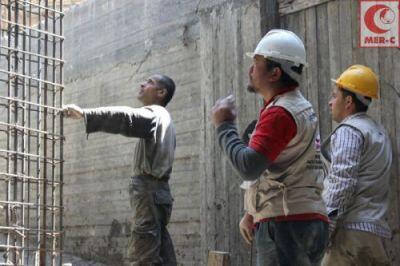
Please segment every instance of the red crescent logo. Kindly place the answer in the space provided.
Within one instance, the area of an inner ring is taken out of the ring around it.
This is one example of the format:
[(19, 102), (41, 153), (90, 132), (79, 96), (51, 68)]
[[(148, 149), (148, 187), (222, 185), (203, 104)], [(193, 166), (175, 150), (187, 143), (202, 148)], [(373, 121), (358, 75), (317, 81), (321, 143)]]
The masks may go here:
[(377, 26), (375, 22), (375, 14), (379, 11), (381, 10), (386, 13), (389, 10), (391, 10), (388, 6), (380, 4), (379, 4), (371, 6), (366, 12), (364, 18), (365, 24), (369, 30), (373, 32), (378, 34), (382, 34), (387, 32), (390, 30), (383, 29)]

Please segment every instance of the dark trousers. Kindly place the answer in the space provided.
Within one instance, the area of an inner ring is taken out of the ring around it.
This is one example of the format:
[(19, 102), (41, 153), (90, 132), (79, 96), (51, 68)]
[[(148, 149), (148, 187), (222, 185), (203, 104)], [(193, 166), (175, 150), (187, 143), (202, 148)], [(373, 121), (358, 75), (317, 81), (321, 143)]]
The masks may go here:
[(132, 211), (132, 226), (131, 235), (128, 246), (128, 257), (129, 265), (141, 266), (162, 265), (173, 266), (177, 264), (173, 243), (166, 227), (169, 221), (171, 215), (173, 198), (172, 200), (169, 186), (167, 181), (161, 181), (149, 176), (144, 175), (132, 177), (129, 189), (130, 200)]
[(322, 259), (329, 239), (328, 232), (328, 223), (318, 220), (310, 221), (293, 221), (281, 222), (269, 221), (258, 224), (255, 235), (257, 250), (257, 264), (260, 266), (287, 266), (291, 265), (296, 266), (320, 265)]

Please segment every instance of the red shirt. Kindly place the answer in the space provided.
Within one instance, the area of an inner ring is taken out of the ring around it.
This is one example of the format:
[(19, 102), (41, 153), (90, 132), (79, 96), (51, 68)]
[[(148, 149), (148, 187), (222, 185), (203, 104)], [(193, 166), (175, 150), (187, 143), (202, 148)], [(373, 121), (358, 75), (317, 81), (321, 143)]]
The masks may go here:
[[(274, 106), (267, 109), (266, 108), (275, 98), (278, 95), (283, 94), (294, 89), (295, 88), (288, 88), (282, 90), (270, 100), (264, 104), (264, 108), (260, 112), (259, 119), (249, 142), (249, 147), (262, 154), (272, 163), (286, 147), (291, 140), (297, 135), (297, 126), (295, 121), (291, 114), (285, 109), (279, 106)], [(328, 219), (327, 217), (317, 213), (306, 213), (304, 214), (300, 214), (267, 218), (260, 221), (261, 222), (272, 220), (277, 222), (288, 221), (322, 220), (328, 223)]]
[(249, 147), (262, 154), (270, 161), (273, 162), (277, 157), (286, 147), (289, 142), (294, 138), (297, 133), (297, 126), (291, 114), (281, 106), (274, 106), (267, 109), (266, 108), (274, 99), (276, 96), (287, 92), (293, 90), (293, 88), (289, 88), (287, 89), (283, 89), (280, 93), (276, 95), (267, 102), (265, 102), (264, 107), (260, 112), (259, 118), (255, 129), (252, 135), (249, 143)]

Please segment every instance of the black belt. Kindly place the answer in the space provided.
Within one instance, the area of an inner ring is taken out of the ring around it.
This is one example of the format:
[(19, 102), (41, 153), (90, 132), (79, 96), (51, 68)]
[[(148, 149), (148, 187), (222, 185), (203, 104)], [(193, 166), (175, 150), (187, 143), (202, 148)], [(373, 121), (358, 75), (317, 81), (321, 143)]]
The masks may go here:
[(168, 176), (158, 177), (153, 175), (149, 173), (143, 172), (143, 175), (152, 177), (153, 178), (159, 181), (161, 181), (168, 182), (170, 177)]

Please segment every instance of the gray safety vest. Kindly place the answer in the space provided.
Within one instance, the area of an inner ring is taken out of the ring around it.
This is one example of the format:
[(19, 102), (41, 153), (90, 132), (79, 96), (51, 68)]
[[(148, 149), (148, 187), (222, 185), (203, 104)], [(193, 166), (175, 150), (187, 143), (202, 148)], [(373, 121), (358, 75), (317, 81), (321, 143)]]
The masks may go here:
[[(322, 149), (322, 154), (328, 163), (331, 161), (330, 156), (331, 152), (330, 147), (330, 139), (332, 135), (339, 128), (343, 126), (349, 126), (361, 132), (364, 140), (356, 186), (351, 204), (346, 209), (340, 222), (345, 223), (370, 222), (381, 226), (390, 230), (385, 218), (387, 217), (389, 201), (389, 189), (390, 171), (392, 160), (392, 150), (389, 137), (384, 128), (365, 113), (357, 113), (343, 120), (323, 144)], [(325, 190), (324, 195), (330, 192)]]

